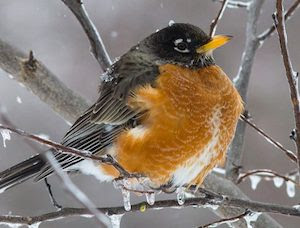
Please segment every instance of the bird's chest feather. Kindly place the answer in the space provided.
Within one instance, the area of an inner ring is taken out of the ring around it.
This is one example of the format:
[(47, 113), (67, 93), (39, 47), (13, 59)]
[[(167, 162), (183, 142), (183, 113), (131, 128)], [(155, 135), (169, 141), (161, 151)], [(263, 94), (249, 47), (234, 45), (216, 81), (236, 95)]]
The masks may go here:
[[(228, 78), (224, 79), (226, 76), (222, 71), (220, 76), (220, 68), (213, 66), (209, 69), (198, 71), (193, 71), (180, 67), (172, 65), (166, 65), (160, 68), (160, 76), (157, 78), (155, 87), (147, 86), (137, 88), (133, 97), (129, 102), (132, 107), (147, 110), (147, 113), (144, 118), (141, 125), (135, 128), (124, 131), (118, 138), (116, 142), (116, 152), (118, 160), (124, 168), (131, 172), (139, 172), (147, 175), (158, 184), (165, 183), (172, 176), (174, 184), (181, 185), (192, 181), (202, 172), (206, 169), (208, 164), (216, 163), (220, 156), (221, 148), (226, 148), (232, 137), (236, 123), (242, 107), (238, 107), (239, 111), (234, 109), (236, 105), (233, 100), (237, 98), (228, 93), (228, 89), (236, 93)], [(225, 95), (219, 92), (225, 88)]]

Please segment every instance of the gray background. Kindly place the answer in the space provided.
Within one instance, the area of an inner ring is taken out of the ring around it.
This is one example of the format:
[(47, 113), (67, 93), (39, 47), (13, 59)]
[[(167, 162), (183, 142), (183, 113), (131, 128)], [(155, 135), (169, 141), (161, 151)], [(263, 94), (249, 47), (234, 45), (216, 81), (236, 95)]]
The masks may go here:
[[(0, 37), (26, 52), (33, 50), (36, 57), (70, 87), (92, 102), (96, 100), (98, 79), (101, 72), (97, 63), (90, 53), (88, 40), (74, 17), (61, 1), (57, 0), (0, 0)], [(209, 0), (107, 0), (96, 1), (84, 0), (88, 12), (102, 35), (105, 44), (110, 55), (116, 57), (127, 51), (134, 44), (159, 28), (165, 27), (171, 19), (177, 22), (188, 22), (199, 26), (207, 32), (211, 21), (219, 9), (220, 5)], [(293, 126), (293, 118), (287, 83), (276, 34), (258, 51), (253, 68), (249, 90), (249, 98), (247, 106), (258, 124), (289, 149), (295, 149), (288, 136)], [(59, 141), (69, 127), (62, 119), (40, 100), (7, 76), (5, 72), (0, 71), (0, 103), (5, 106), (12, 121), (20, 128), (36, 134), (43, 133), (49, 135), (51, 139)], [(128, 213), (122, 219), (122, 227), (192, 227), (213, 221), (217, 217), (207, 209), (197, 209), (191, 208), (182, 210), (168, 209), (143, 213)], [(245, 39), (246, 10), (242, 9), (227, 9), (224, 16), (216, 32), (234, 35), (234, 40), (214, 53), (216, 61), (232, 79), (237, 73)], [(0, 214), (37, 215), (53, 210), (43, 183), (34, 184), (28, 182), (0, 195)], [(284, 174), (295, 167), (284, 155), (251, 129), (247, 129), (245, 149), (243, 163), (244, 169), (270, 168)], [(103, 183), (99, 184), (93, 177), (79, 176), (72, 179), (98, 206), (115, 206), (121, 204), (121, 194), (113, 188), (111, 184)], [(252, 199), (286, 205), (293, 205), (299, 203), (299, 190), (294, 198), (288, 198), (284, 185), (279, 189), (275, 188), (272, 182), (261, 181), (256, 191), (251, 190), (249, 180), (239, 185)], [(14, 135), (6, 148), (0, 147), (0, 170), (3, 170), (35, 153), (20, 137)], [(300, 68), (299, 24), (300, 20), (300, 12), (297, 12), (287, 26), (290, 52), (295, 70)], [(39, 227), (97, 227), (93, 219), (74, 217), (67, 219), (44, 223)], [(50, 181), (55, 188), (54, 192), (59, 202), (65, 206), (81, 206), (62, 190), (56, 178), (52, 177)], [(259, 24), (259, 32), (272, 25), (271, 15), (274, 10), (274, 1), (266, 1)], [(273, 215), (284, 227), (299, 227), (300, 220), (294, 217)], [(22, 104), (17, 103), (16, 96), (22, 97)], [(135, 196), (133, 202), (144, 200)], [(286, 5), (290, 5), (291, 1), (287, 1)], [(158, 196), (162, 198), (174, 196)]]

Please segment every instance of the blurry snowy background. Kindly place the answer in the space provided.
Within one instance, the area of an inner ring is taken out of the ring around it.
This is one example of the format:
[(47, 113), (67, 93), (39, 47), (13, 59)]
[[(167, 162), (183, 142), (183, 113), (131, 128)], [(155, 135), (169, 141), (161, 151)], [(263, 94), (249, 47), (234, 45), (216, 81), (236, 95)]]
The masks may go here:
[[(40, 60), (66, 84), (92, 102), (96, 100), (98, 79), (101, 72), (97, 63), (89, 51), (89, 43), (79, 24), (66, 6), (59, 0), (0, 0), (0, 37), (26, 52), (33, 50), (36, 58)], [(169, 21), (193, 23), (208, 32), (210, 23), (220, 8), (220, 4), (207, 0), (100, 0), (84, 0), (86, 9), (99, 30), (110, 55), (114, 58), (124, 53), (133, 45), (157, 29), (167, 26)], [(276, 34), (258, 51), (252, 73), (247, 106), (257, 123), (289, 149), (293, 149), (293, 144), (288, 137), (293, 125), (289, 93)], [(0, 104), (5, 106), (9, 116), (16, 126), (29, 132), (49, 135), (51, 139), (59, 141), (69, 127), (67, 123), (37, 98), (13, 80), (4, 72), (0, 70)], [(214, 221), (217, 217), (207, 209), (188, 208), (180, 210), (168, 209), (143, 213), (128, 213), (122, 220), (121, 227), (192, 227)], [(44, 183), (33, 184), (29, 181), (0, 195), (0, 214), (37, 215), (54, 210), (49, 200)], [(216, 32), (235, 36), (231, 43), (215, 51), (215, 60), (232, 79), (237, 73), (244, 44), (246, 13), (244, 9), (227, 9)], [(285, 174), (293, 168), (286, 156), (269, 144), (252, 129), (248, 128), (243, 163), (244, 169), (269, 168)], [(94, 178), (86, 176), (77, 176), (72, 179), (99, 206), (116, 206), (122, 204), (121, 194), (110, 184), (105, 183), (99, 184)], [(248, 179), (239, 186), (254, 200), (287, 205), (299, 204), (299, 190), (294, 198), (288, 198), (285, 185), (277, 189), (271, 181), (261, 181), (253, 192)], [(3, 170), (35, 153), (21, 138), (14, 135), (5, 148), (0, 145), (0, 170)], [(300, 47), (299, 43), (300, 27), (300, 11), (296, 13), (288, 23), (287, 27), (290, 51), (295, 70), (300, 70)], [(98, 227), (93, 219), (75, 217), (41, 224), (39, 228), (56, 227)], [(51, 177), (49, 181), (53, 184), (55, 197), (64, 206), (80, 207), (80, 205), (61, 189), (56, 177)], [(260, 21), (259, 32), (273, 24), (271, 16), (274, 11), (275, 1), (266, 1)], [(285, 227), (299, 227), (299, 218), (273, 215)], [(145, 199), (134, 197), (133, 202)], [(174, 197), (161, 195), (157, 198)], [(286, 1), (288, 6), (292, 1)]]

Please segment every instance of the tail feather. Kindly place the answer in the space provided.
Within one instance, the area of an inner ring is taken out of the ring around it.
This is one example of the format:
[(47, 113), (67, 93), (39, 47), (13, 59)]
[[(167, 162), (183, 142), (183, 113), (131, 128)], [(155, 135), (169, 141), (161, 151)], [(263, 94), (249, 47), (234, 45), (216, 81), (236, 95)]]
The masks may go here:
[(45, 164), (45, 162), (40, 154), (35, 156), (30, 158), (0, 173), (0, 193), (1, 193), (10, 188), (21, 183), (34, 176), (40, 171)]

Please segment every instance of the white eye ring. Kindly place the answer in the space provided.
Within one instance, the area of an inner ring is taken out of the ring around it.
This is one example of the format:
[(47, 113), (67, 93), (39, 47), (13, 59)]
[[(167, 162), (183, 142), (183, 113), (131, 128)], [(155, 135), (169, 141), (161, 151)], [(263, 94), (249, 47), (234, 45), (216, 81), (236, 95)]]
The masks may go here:
[[(182, 40), (184, 39), (176, 39), (174, 42), (175, 48), (174, 46), (174, 50), (175, 50), (182, 53), (188, 53), (190, 52), (188, 48), (187, 47), (188, 47), (187, 43)], [(181, 45), (185, 45), (183, 47), (182, 49), (182, 46), (181, 47), (180, 49), (180, 45)], [(183, 49), (184, 48), (185, 46), (185, 49)]]
[(174, 51), (175, 50), (182, 53), (189, 53), (190, 51), (190, 50), (186, 48), (187, 49), (182, 50), (176, 47), (174, 47)]

